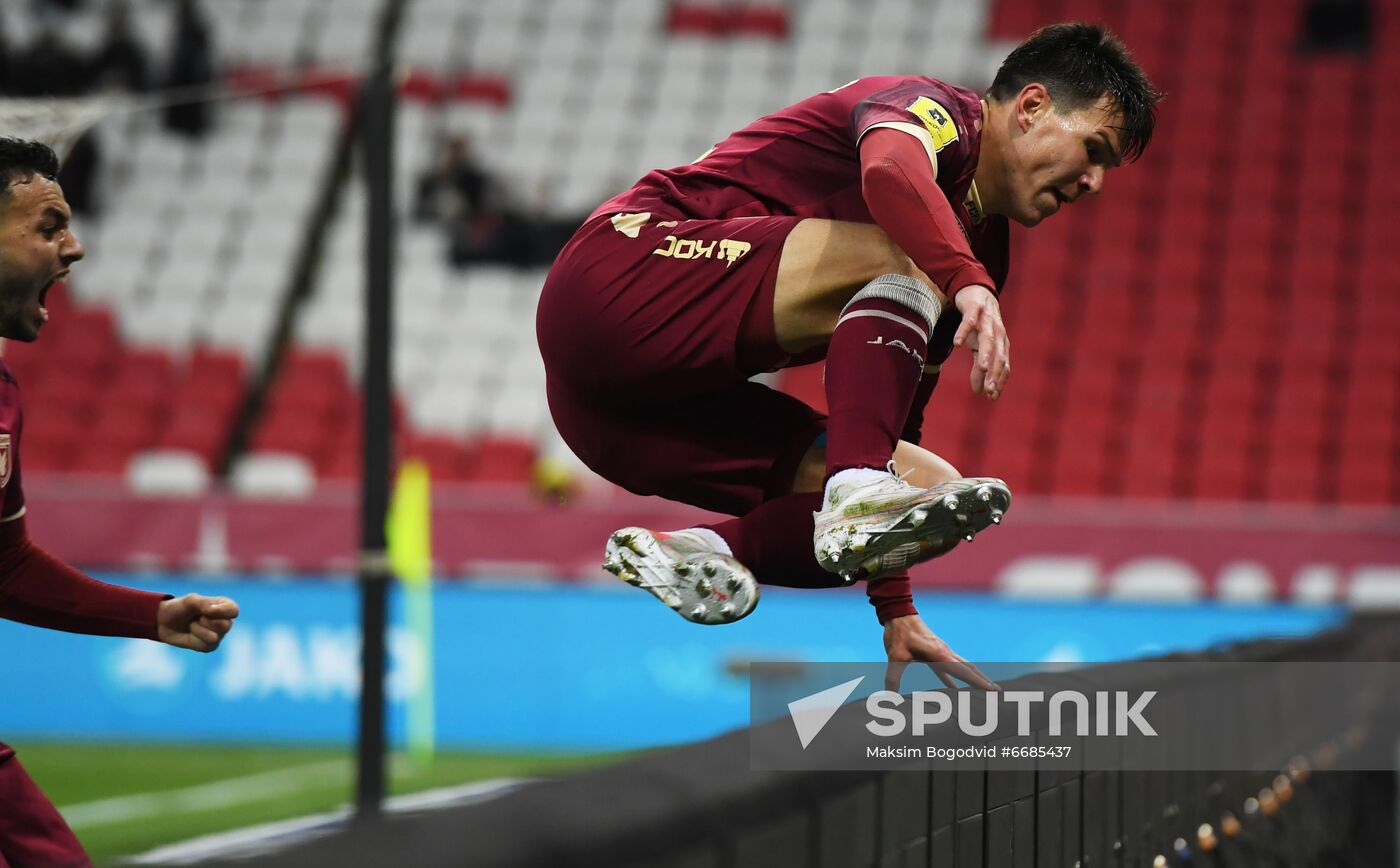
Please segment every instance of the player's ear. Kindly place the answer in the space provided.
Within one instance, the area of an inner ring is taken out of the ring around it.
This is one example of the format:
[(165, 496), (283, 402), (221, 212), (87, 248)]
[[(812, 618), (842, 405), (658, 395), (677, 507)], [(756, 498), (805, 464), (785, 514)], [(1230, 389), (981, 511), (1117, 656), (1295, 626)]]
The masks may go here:
[(1024, 86), (1016, 97), (1015, 110), (1018, 124), (1023, 131), (1029, 128), (1036, 119), (1050, 110), (1052, 106), (1050, 96), (1044, 85), (1036, 82), (1031, 82)]

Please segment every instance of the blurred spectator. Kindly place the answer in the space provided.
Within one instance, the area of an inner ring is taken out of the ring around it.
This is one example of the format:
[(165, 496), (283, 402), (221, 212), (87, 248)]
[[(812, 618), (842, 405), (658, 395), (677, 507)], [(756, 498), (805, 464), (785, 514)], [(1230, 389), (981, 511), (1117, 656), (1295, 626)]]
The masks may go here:
[(449, 262), (459, 266), (474, 262), (493, 261), (524, 265), (530, 262), (530, 228), (521, 217), (505, 207), (502, 191), (496, 180), (475, 163), (471, 155), (469, 142), (464, 136), (454, 135), (445, 140), (433, 167), (418, 178), (413, 212), (415, 219), (422, 222), (437, 222), (448, 235)]
[(414, 211), (415, 219), (425, 222), (435, 220), (451, 221), (494, 210), (499, 198), (493, 180), (471, 159), (469, 141), (464, 136), (456, 135), (447, 139), (434, 167), (420, 176), (417, 186)]
[(32, 5), (36, 13), (41, 16), (48, 14), (68, 13), (77, 12), (84, 3), (84, 0), (33, 0)]
[(551, 217), (545, 208), (540, 216), (533, 216), (509, 206), (500, 184), (471, 158), (469, 141), (462, 135), (446, 138), (434, 167), (419, 177), (415, 190), (414, 219), (423, 222), (438, 222), (448, 234), (449, 262), (458, 267), (477, 262), (499, 262), (522, 266), (550, 263), (581, 223), (581, 219)]
[(61, 39), (53, 27), (45, 26), (29, 47), (14, 52), (10, 59), (7, 89), (10, 94), (18, 96), (75, 96), (85, 92), (90, 81), (88, 60)]
[(149, 63), (145, 50), (135, 37), (131, 26), (129, 5), (123, 0), (113, 0), (107, 11), (107, 27), (103, 45), (92, 64), (93, 85), (99, 89), (111, 87), (120, 90), (139, 92), (145, 90), (148, 84)]
[(95, 183), (98, 176), (101, 162), (101, 154), (97, 138), (90, 129), (78, 138), (64, 157), (57, 179), (73, 212), (85, 216), (98, 216), (98, 206)]
[[(173, 48), (166, 84), (172, 88), (184, 88), (211, 85), (215, 78), (211, 31), (194, 0), (178, 0), (173, 40)], [(210, 103), (201, 98), (194, 101), (169, 105), (165, 111), (165, 125), (170, 130), (193, 138), (203, 136), (211, 124)]]

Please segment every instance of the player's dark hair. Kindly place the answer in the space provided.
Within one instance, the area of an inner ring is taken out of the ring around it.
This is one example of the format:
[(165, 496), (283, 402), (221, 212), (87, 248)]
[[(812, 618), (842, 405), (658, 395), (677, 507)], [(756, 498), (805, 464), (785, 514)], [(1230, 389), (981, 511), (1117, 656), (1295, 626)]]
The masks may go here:
[(17, 180), (29, 180), (36, 174), (55, 181), (59, 170), (59, 161), (54, 151), (48, 146), (40, 142), (9, 137), (0, 137), (0, 200), (8, 196), (10, 185)]
[(1029, 83), (1043, 84), (1057, 109), (1071, 111), (1096, 103), (1106, 93), (1122, 112), (1123, 120), (1119, 129), (1124, 161), (1139, 157), (1150, 142), (1155, 125), (1155, 105), (1164, 95), (1155, 90), (1122, 41), (1104, 26), (1080, 23), (1061, 23), (1040, 28), (1009, 54), (1000, 67), (988, 92), (989, 97), (999, 101), (1013, 98)]

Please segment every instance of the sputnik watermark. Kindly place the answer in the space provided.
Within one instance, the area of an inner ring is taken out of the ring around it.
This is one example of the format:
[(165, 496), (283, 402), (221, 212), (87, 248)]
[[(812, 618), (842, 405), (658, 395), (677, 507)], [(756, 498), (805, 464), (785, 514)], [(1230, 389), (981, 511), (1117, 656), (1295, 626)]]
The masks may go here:
[[(915, 736), (924, 736), (931, 727), (940, 727), (954, 720), (952, 696), (942, 691), (915, 691), (909, 697), (887, 690), (871, 694), (865, 702), (866, 709), (873, 719), (864, 725), (871, 734), (883, 737), (903, 735), (906, 731)], [(1028, 737), (1033, 734), (1031, 719), (1033, 707), (1047, 701), (1043, 691), (1010, 691), (981, 693), (984, 703), (981, 723), (974, 721), (974, 693), (959, 690), (956, 695), (956, 724), (959, 731), (968, 736), (985, 737), (998, 731), (1003, 702), (1016, 705), (1017, 736)], [(1142, 691), (1134, 699), (1128, 691), (1095, 691), (1093, 701), (1094, 735), (1125, 737), (1135, 734), (1155, 737), (1157, 733), (1143, 714), (1157, 691)], [(1068, 732), (1063, 720), (1066, 708), (1073, 708), (1073, 735), (1090, 736), (1090, 697), (1078, 691), (1064, 690), (1051, 695), (1048, 706), (1049, 736), (1059, 736)], [(1110, 733), (1110, 716), (1114, 725)]]
[(940, 768), (1091, 770), (1243, 770), (1276, 772), (1300, 755), (1316, 768), (1387, 770), (1396, 768), (1393, 733), (1400, 730), (1399, 663), (1340, 663), (1171, 660), (1130, 662), (1097, 667), (1039, 669), (1040, 664), (984, 664), (1001, 691), (941, 688), (936, 670), (903, 672), (905, 693), (883, 689), (891, 676), (884, 664), (832, 664), (754, 663), (750, 668), (750, 758), (755, 770), (903, 769), (931, 759), (958, 761)]
[[(1003, 702), (1015, 706), (1016, 736), (1029, 738), (1034, 732), (1031, 719), (1034, 707), (1047, 701), (1044, 691), (969, 692), (915, 691), (908, 696), (884, 689), (868, 695), (864, 706), (871, 719), (864, 726), (873, 736), (890, 737), (905, 735), (924, 736), (933, 728), (953, 723), (966, 736), (984, 737), (998, 732)], [(1141, 691), (1135, 696), (1128, 691), (1095, 691), (1092, 698), (1081, 691), (1064, 690), (1053, 693), (1047, 700), (1048, 734), (1053, 737), (1071, 733), (1078, 736), (1107, 736), (1126, 737), (1130, 735), (1157, 736), (1157, 732), (1143, 714), (1157, 691)], [(787, 703), (788, 711), (804, 751), (862, 682), (863, 676)], [(976, 696), (984, 699), (980, 723), (974, 719)], [(1066, 709), (1072, 710), (1071, 726), (1065, 726)]]

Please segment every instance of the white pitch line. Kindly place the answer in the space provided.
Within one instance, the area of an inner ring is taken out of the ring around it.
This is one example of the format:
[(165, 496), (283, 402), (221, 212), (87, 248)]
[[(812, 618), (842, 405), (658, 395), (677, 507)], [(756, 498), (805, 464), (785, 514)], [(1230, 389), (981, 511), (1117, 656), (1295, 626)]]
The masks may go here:
[[(163, 846), (134, 857), (128, 857), (122, 864), (194, 864), (213, 858), (249, 859), (276, 852), (285, 846), (301, 843), (333, 832), (350, 819), (352, 812), (348, 805), (331, 812), (269, 823), (202, 836), (194, 839)], [(401, 813), (485, 801), (505, 794), (533, 780), (526, 778), (501, 778), (392, 797), (385, 800), (384, 807), (388, 813)]]
[(80, 803), (58, 808), (68, 824), (75, 829), (109, 825), (146, 817), (193, 813), (221, 808), (348, 781), (351, 770), (350, 760), (337, 759), (239, 777), (218, 780), (196, 786), (166, 791), (135, 794)]

